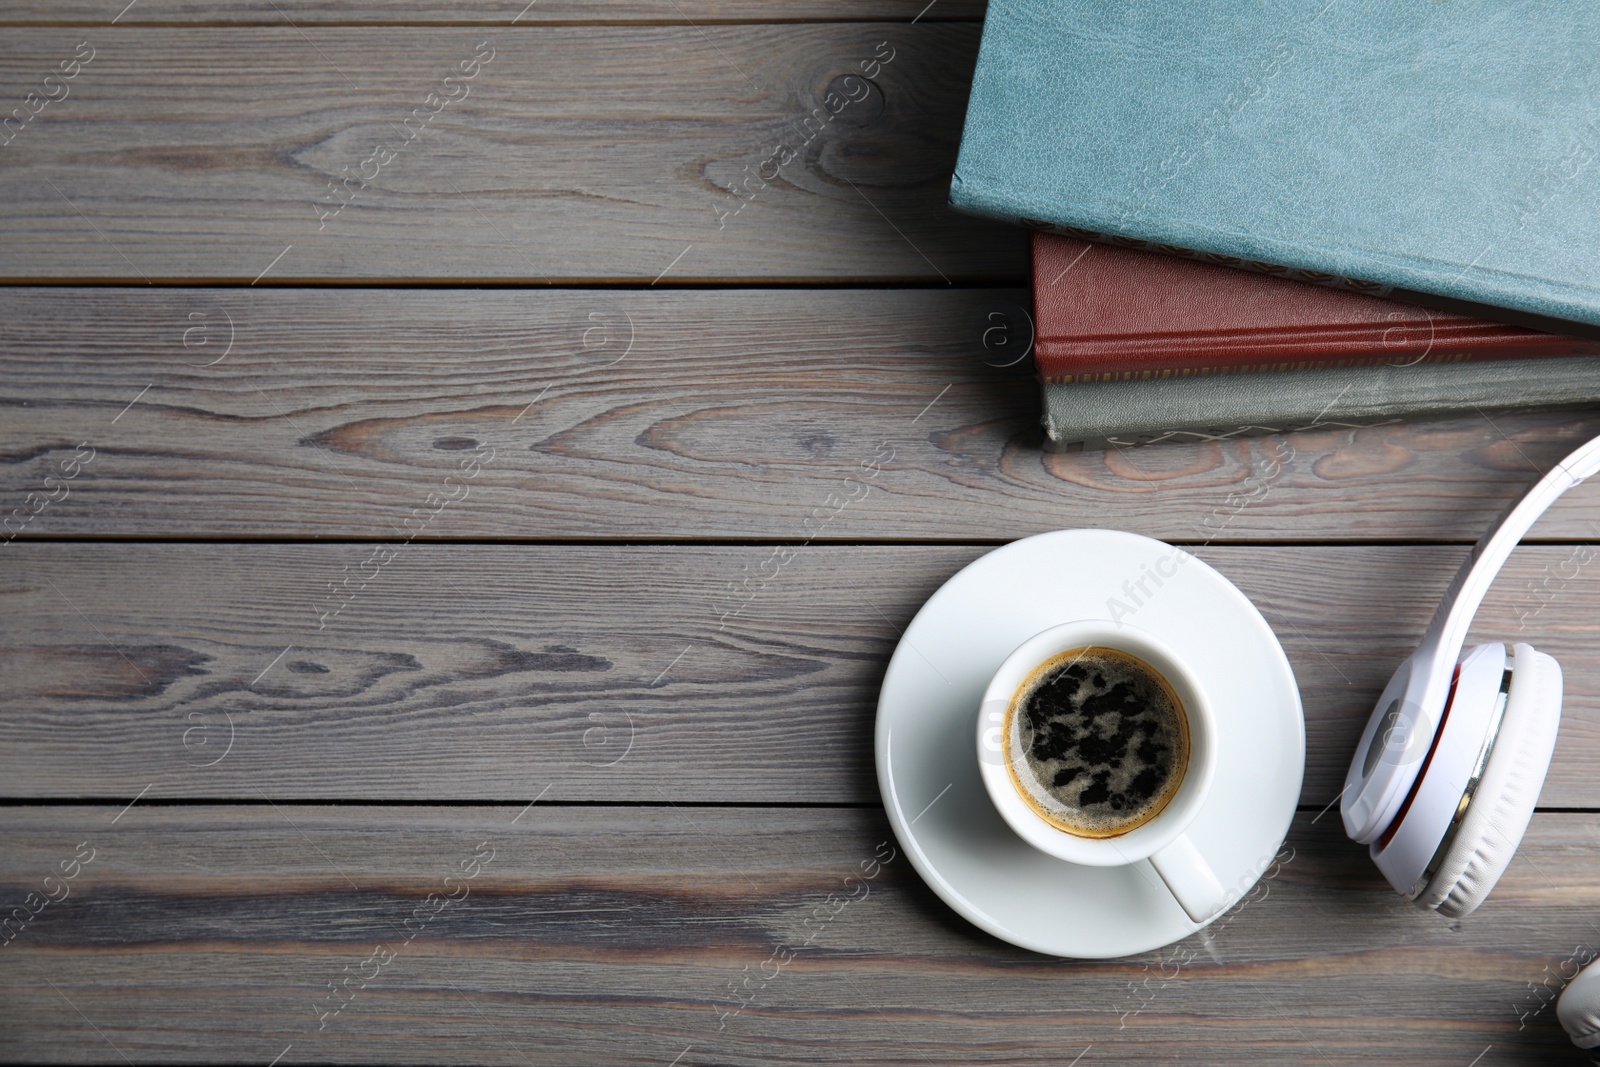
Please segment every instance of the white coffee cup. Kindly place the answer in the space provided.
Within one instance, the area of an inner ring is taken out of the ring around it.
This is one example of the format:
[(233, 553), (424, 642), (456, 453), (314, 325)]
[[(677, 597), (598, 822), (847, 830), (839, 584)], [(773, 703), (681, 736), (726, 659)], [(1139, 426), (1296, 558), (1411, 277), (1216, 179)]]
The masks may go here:
[[(978, 763), (985, 787), (1003, 819), (1025, 842), (1047, 854), (1070, 863), (1093, 866), (1123, 866), (1147, 859), (1190, 918), (1197, 923), (1205, 922), (1229, 905), (1228, 896), (1210, 866), (1185, 833), (1201, 809), (1212, 784), (1216, 761), (1216, 732), (1213, 711), (1195, 677), (1169, 647), (1147, 631), (1124, 622), (1081, 620), (1050, 627), (1025, 641), (1002, 662), (985, 691), (977, 722)], [(1059, 828), (1037, 813), (1019, 791), (1006, 764), (1004, 732), (1007, 714), (1020, 687), (1039, 666), (1062, 652), (1094, 645), (1124, 652), (1144, 661), (1167, 681), (1181, 704), (1189, 729), (1189, 754), (1183, 778), (1164, 808), (1149, 820), (1120, 835), (1105, 837), (1080, 836)]]

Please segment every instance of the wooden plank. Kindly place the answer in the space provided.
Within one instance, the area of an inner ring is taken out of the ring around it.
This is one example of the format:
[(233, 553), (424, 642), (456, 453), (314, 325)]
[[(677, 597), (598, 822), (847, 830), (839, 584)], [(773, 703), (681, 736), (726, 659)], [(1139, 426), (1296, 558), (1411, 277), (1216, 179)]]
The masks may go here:
[[(37, 1061), (117, 1060), (150, 1061), (281, 1062), (745, 1064), (830, 1063), (1081, 1063), (1469, 1063), (1548, 1062), (1568, 1049), (1550, 1003), (1573, 959), (1600, 946), (1593, 915), (1600, 902), (1600, 815), (1540, 813), (1496, 893), (1475, 916), (1454, 923), (1401, 902), (1331, 821), (1299, 815), (1275, 876), (1209, 931), (1162, 952), (1111, 962), (1066, 962), (1017, 950), (968, 926), (929, 892), (899, 854), (869, 882), (847, 882), (891, 835), (878, 810), (664, 809), (427, 808), (256, 806), (133, 808), (112, 825), (117, 808), (12, 809), (0, 870), (6, 903), (19, 902), (85, 842), (95, 851), (60, 903), (46, 906), (8, 947), (0, 979), (0, 1036), (10, 1056)], [(329, 985), (351, 976), (352, 999), (324, 1021)], [(475, 878), (445, 884), (480, 855)], [(465, 893), (436, 911), (428, 894)]]
[[(149, 28), (89, 40), (90, 62), (6, 147), (0, 182), (8, 238), (0, 252), (0, 278), (219, 279), (241, 283), (363, 279), (547, 281), (923, 280), (1026, 276), (1023, 231), (955, 214), (946, 202), (979, 32), (976, 24), (881, 24), (451, 28)], [(74, 55), (82, 30), (21, 28), (8, 32), (0, 85), (33, 86)]]
[[(899, 632), (928, 595), (983, 548), (811, 546), (772, 574), (768, 546), (403, 546), (386, 562), (367, 545), (133, 544), (15, 544), (6, 547), (0, 589), (12, 635), (0, 657), (0, 784), (8, 797), (148, 797), (403, 799), (560, 800), (876, 803), (871, 738), (878, 686)], [(1309, 731), (1304, 803), (1319, 808), (1337, 795), (1354, 743), (1389, 672), (1412, 646), (1466, 550), (1459, 547), (1213, 547), (1199, 551), (1253, 598), (1282, 639), (1301, 686)], [(1540, 545), (1521, 550), (1485, 605), (1472, 640), (1530, 640), (1563, 661), (1567, 693), (1564, 724), (1543, 804), (1600, 807), (1600, 663), (1600, 597), (1590, 549)]]
[[(299, 290), (42, 288), (0, 289), (0, 523), (21, 536), (387, 537), (478, 444), (493, 450), (464, 500), (418, 534), (419, 538), (701, 538), (997, 540), (1087, 522), (1181, 540), (1408, 538), (1474, 540), (1539, 472), (1600, 429), (1600, 415), (1523, 414), (1074, 455), (1041, 454), (1037, 446), (1038, 397), (1024, 372), (991, 370), (978, 360), (987, 312), (1022, 290), (444, 291), (416, 289)], [(1534, 532), (1544, 538), (1593, 538), (1600, 529), (1600, 489), (1572, 492)], [(871, 493), (820, 524), (809, 520), (852, 486), (847, 477), (878, 460)], [(95, 456), (63, 490), (45, 484), (85, 441)]]
[(518, 24), (637, 22), (692, 23), (913, 20), (929, 21), (982, 18), (984, 0), (827, 0), (647, 0), (505, 0), (467, 5), (413, 0), (344, 0), (337, 4), (307, 0), (241, 0), (235, 3), (219, 3), (214, 0), (138, 0), (124, 12), (122, 0), (9, 0), (0, 11), (0, 24), (71, 25), (102, 26), (113, 21), (121, 27), (172, 24), (194, 25), (251, 23), (268, 25), (369, 24), (483, 24), (487, 26)]

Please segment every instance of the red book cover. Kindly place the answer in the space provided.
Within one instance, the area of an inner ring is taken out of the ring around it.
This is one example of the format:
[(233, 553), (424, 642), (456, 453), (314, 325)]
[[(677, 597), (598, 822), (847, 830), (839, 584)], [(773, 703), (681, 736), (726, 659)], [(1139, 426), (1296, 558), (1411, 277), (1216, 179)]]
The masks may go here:
[(1587, 355), (1600, 355), (1600, 343), (1399, 303), (1381, 298), (1199, 261), (1046, 233), (1033, 234), (1033, 288), (1036, 323), (1035, 359), (1040, 379), (1055, 383), (1305, 369), (1321, 367)]

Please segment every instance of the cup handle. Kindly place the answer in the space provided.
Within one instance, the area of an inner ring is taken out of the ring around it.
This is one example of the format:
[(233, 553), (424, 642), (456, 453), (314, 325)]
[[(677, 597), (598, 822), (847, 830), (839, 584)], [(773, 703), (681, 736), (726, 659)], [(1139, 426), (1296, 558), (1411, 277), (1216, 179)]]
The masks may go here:
[(1197, 923), (1205, 922), (1224, 909), (1227, 903), (1226, 892), (1209, 865), (1185, 834), (1150, 857), (1150, 862), (1191, 920)]

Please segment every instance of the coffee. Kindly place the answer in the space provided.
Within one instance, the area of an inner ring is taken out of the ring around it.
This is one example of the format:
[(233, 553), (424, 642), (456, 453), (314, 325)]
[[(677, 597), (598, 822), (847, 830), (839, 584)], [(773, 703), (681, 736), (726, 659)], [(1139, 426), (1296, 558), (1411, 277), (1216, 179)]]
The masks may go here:
[(1183, 705), (1165, 678), (1140, 658), (1109, 647), (1093, 646), (1062, 651), (1034, 669), (1017, 690), (1008, 707), (1004, 729), (1006, 762), (1014, 785), (1033, 811), (1055, 827), (1081, 837), (1104, 838), (1125, 834), (1160, 814), (1182, 782), (1189, 758), (1189, 726)]

